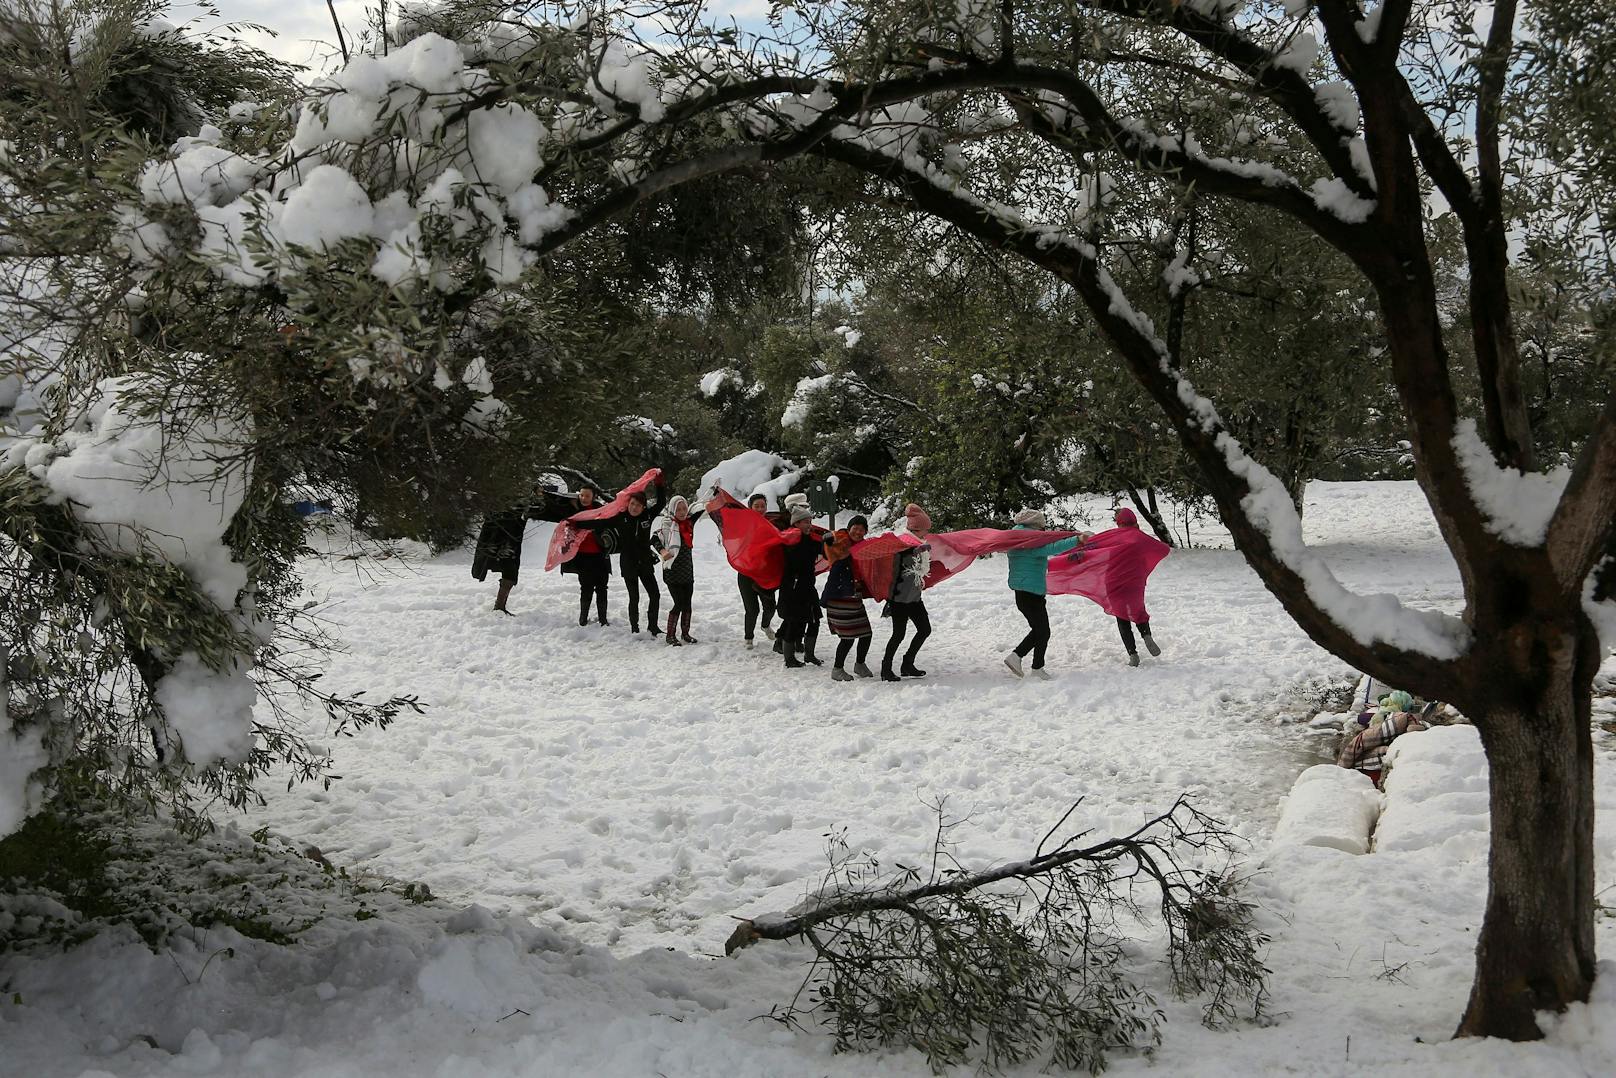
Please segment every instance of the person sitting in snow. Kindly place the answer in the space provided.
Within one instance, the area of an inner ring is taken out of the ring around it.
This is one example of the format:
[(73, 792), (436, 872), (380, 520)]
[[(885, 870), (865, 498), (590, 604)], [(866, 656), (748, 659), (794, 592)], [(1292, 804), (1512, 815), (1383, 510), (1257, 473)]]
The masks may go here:
[(1422, 731), (1437, 723), (1436, 714), (1438, 704), (1433, 700), (1416, 714), (1414, 698), (1406, 691), (1398, 690), (1383, 695), (1377, 702), (1377, 707), (1347, 722), (1347, 736), (1335, 761), (1342, 768), (1359, 770), (1368, 776), (1378, 788), (1382, 783), (1386, 753), (1394, 740), (1405, 733)]

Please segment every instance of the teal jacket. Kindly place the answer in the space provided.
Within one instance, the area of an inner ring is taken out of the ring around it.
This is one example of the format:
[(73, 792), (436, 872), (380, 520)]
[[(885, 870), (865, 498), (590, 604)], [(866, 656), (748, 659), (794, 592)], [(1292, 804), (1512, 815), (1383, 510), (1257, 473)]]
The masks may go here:
[[(1008, 581), (1010, 589), (1041, 595), (1047, 594), (1047, 562), (1050, 557), (1066, 552), (1079, 545), (1080, 539), (1075, 536), (1040, 547), (1007, 551), (1009, 569)], [(1018, 525), (1014, 530), (1029, 530), (1024, 526)]]

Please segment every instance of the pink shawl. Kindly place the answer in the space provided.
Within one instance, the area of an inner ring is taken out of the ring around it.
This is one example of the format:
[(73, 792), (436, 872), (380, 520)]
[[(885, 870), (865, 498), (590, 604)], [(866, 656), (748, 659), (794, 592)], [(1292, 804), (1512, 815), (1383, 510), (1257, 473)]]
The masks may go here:
[(645, 492), (661, 478), (661, 470), (653, 467), (609, 502), (596, 508), (578, 512), (559, 524), (554, 531), (546, 559), (545, 570), (550, 571), (573, 558), (589, 532), (585, 529), (571, 525), (570, 521), (583, 520), (604, 520), (625, 512), (631, 495)]
[(1056, 556), (1050, 560), (1047, 575), (1048, 593), (1052, 595), (1069, 594), (1082, 595), (1096, 602), (1109, 615), (1138, 623), (1146, 622), (1149, 618), (1144, 599), (1146, 583), (1151, 572), (1172, 551), (1169, 546), (1134, 527), (1121, 527), (1100, 533), (1070, 553)]
[(890, 594), (894, 556), (905, 548), (918, 546), (925, 542), (931, 545), (931, 567), (924, 581), (924, 587), (931, 588), (964, 570), (980, 555), (1016, 549), (1037, 548), (1076, 535), (1070, 531), (1013, 530), (983, 528), (931, 534), (923, 540), (911, 534), (887, 533), (867, 538), (853, 547), (854, 569), (866, 595), (881, 602)]

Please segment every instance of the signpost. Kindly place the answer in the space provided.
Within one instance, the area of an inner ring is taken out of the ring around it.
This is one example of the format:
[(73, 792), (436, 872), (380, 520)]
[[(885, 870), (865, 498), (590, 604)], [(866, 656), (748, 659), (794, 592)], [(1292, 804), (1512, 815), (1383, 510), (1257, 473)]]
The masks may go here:
[(831, 530), (835, 531), (837, 509), (835, 485), (825, 480), (815, 480), (808, 488), (809, 507), (815, 514), (828, 516)]

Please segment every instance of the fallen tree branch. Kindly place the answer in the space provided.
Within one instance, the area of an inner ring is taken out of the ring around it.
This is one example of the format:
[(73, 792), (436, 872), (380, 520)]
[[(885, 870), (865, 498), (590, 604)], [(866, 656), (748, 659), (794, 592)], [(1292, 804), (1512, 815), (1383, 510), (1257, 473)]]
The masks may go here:
[(724, 947), (728, 955), (764, 939), (803, 939), (813, 951), (812, 966), (790, 1003), (770, 1015), (793, 1026), (805, 1012), (817, 1012), (835, 1028), (837, 1049), (869, 1049), (901, 1042), (922, 1051), (937, 1071), (975, 1060), (987, 1070), (1046, 1056), (1055, 1067), (1098, 1071), (1112, 1049), (1145, 1047), (1159, 1040), (1160, 1011), (1151, 995), (1135, 981), (1129, 959), (1153, 906), (1167, 932), (1166, 961), (1177, 996), (1204, 995), (1203, 1017), (1209, 1026), (1263, 1013), (1267, 971), (1259, 957), (1268, 940), (1252, 926), (1252, 907), (1234, 895), (1240, 881), (1230, 872), (1190, 868), (1184, 861), (1234, 855), (1232, 834), (1183, 798), (1127, 835), (1083, 844), (1092, 832), (1080, 830), (1046, 853), (1043, 847), (1078, 807), (1075, 803), (1029, 858), (974, 871), (961, 867), (949, 851), (951, 822), (937, 803), (938, 826), (929, 869), (903, 866), (885, 874), (873, 857), (849, 851), (840, 835), (831, 838), (830, 869), (818, 890), (793, 910), (741, 920)]

